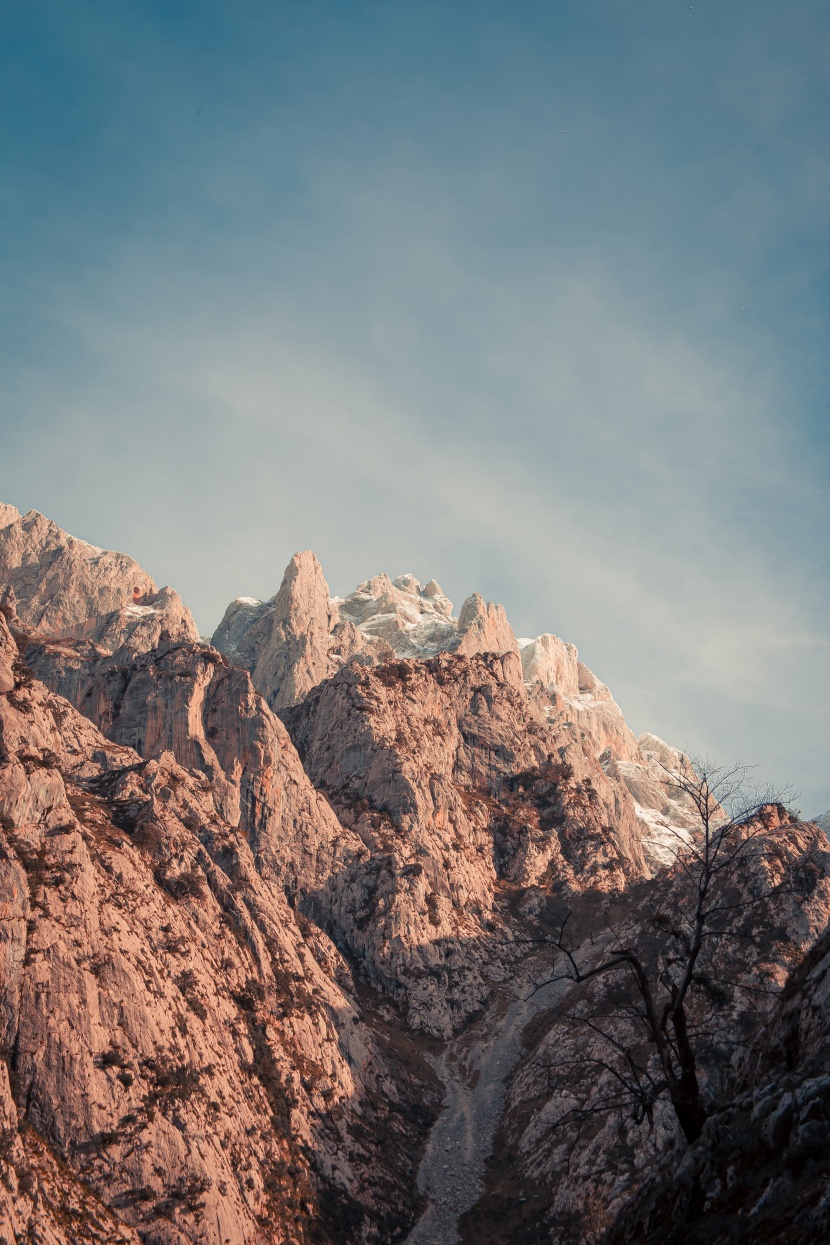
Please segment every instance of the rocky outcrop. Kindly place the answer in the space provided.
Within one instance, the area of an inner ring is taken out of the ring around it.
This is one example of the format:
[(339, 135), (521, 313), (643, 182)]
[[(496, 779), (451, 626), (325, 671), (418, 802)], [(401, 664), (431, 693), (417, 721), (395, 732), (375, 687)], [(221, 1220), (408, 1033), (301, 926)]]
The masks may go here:
[(25, 655), (36, 675), (75, 704), (111, 739), (152, 758), (169, 749), (182, 764), (206, 774), (219, 815), (245, 832), (262, 875), (273, 878), (356, 959), (370, 978), (402, 1002), (413, 1025), (446, 1035), (480, 1005), (512, 957), (502, 887), (619, 887), (645, 870), (633, 802), (624, 786), (608, 778), (599, 763), (529, 699), (513, 653), (347, 667), (312, 691), (301, 706), (284, 713), (304, 760), (305, 771), (285, 728), (254, 691), (248, 676), (207, 645), (167, 645), (152, 653), (96, 657), (84, 643), (30, 643)]
[(228, 665), (224, 657), (207, 644), (167, 644), (152, 652), (136, 654), (126, 649), (110, 657), (91, 652), (85, 643), (31, 643), (26, 650), (27, 661), (38, 678), (67, 699), (96, 724), (108, 739), (128, 746), (148, 760), (170, 751), (183, 766), (200, 771), (210, 782), (210, 796), (220, 817), (243, 832), (252, 847), (259, 871), (268, 875), (293, 897), (325, 887), (363, 845), (339, 823), (330, 806), (309, 781), (284, 726), (254, 690), (247, 672)]
[(664, 1161), (636, 1197), (623, 1209), (604, 1239), (606, 1245), (728, 1245), (737, 1239), (746, 1245), (813, 1245), (830, 1237), (830, 958), (830, 930), (821, 937), (792, 976), (770, 1020), (753, 1043), (740, 1070), (721, 1097), (699, 1140), (674, 1165)]
[[(201, 640), (176, 594), (156, 587), (132, 560), (78, 542), (36, 513), (0, 511), (0, 1240), (148, 1242), (152, 1245), (381, 1244), (402, 1240), (419, 1207), (413, 1179), (421, 1142), (445, 1092), (446, 1141), (429, 1143), (434, 1190), (450, 1187), (446, 1148), (475, 1120), (491, 1135), (507, 1088), (484, 1198), (464, 1218), (465, 1240), (590, 1245), (617, 1220), (615, 1245), (692, 1235), (742, 1204), (759, 1225), (791, 1219), (808, 1234), (823, 1232), (815, 1150), (824, 1121), (825, 950), (816, 954), (782, 1002), (760, 1047), (751, 1040), (799, 955), (830, 919), (830, 850), (820, 830), (771, 805), (750, 829), (762, 847), (732, 882), (689, 1016), (707, 1039), (699, 1061), (709, 1117), (703, 1137), (689, 1148), (660, 1096), (638, 1113), (595, 1099), (617, 1092), (614, 1058), (633, 1051), (625, 1076), (653, 1073), (651, 1045), (636, 1041), (636, 1001), (622, 976), (595, 977), (583, 993), (558, 980), (528, 994), (548, 974), (565, 911), (585, 964), (596, 964), (610, 946), (635, 945), (656, 980), (672, 980), (676, 918), (688, 900), (684, 853), (701, 841), (699, 816), (678, 781), (695, 777), (689, 758), (651, 734), (635, 739), (610, 693), (557, 636), (516, 641), (503, 609), (473, 594), (458, 613), (436, 583), (376, 575), (345, 598), (333, 598), (314, 554), (297, 554), (270, 602), (243, 598), (230, 605), (212, 645)], [(716, 1163), (752, 1124), (770, 1143), (737, 1156), (718, 1185)], [(455, 1232), (440, 1198), (418, 1231)], [(722, 944), (744, 948), (738, 985), (727, 978)], [(480, 1135), (464, 1161), (477, 1191), (484, 1157)]]
[(550, 697), (561, 697), (575, 701), (580, 694), (578, 652), (576, 646), (566, 642), (551, 634), (545, 634), (533, 639), (522, 639), (518, 640), (524, 679), (529, 688), (536, 688)]
[(408, 658), (430, 657), (452, 645), (457, 638), (458, 624), (452, 613), (452, 605), (435, 580), (430, 581), (423, 589), (415, 577), (407, 574), (392, 580), (384, 573), (360, 584), (347, 598), (336, 600), (340, 616), (351, 623), (361, 634), (384, 643), (391, 651), (391, 655)]
[(689, 834), (696, 821), (695, 810), (674, 779), (691, 772), (690, 759), (651, 733), (635, 738), (610, 692), (578, 658), (577, 647), (547, 633), (533, 640), (523, 638), (519, 643), (524, 679), (529, 691), (552, 717), (600, 761), (608, 777), (624, 786), (634, 799), (645, 855), (652, 870), (673, 863), (679, 846), (689, 841)]
[(233, 662), (249, 671), (255, 686), (274, 710), (297, 703), (315, 686), (356, 655), (368, 651), (379, 658), (392, 654), (387, 645), (363, 637), (349, 621), (340, 623), (337, 605), (330, 599), (328, 586), (319, 563), (312, 552), (295, 554), (285, 573), (279, 592), (266, 604), (247, 597), (239, 599), (229, 606), (211, 642)]
[(0, 502), (0, 529), (1, 529), (18, 520), (20, 517), (19, 511), (13, 506), (6, 503)]
[(576, 646), (547, 633), (533, 640), (524, 639), (519, 642), (524, 677), (529, 689), (549, 705), (549, 712), (562, 716), (581, 739), (585, 740), (598, 757), (607, 754), (609, 758), (635, 763), (643, 762), (637, 742), (609, 691), (578, 658)]
[(599, 758), (607, 775), (625, 786), (633, 798), (637, 818), (640, 826), (643, 850), (653, 872), (673, 865), (681, 852), (689, 846), (699, 825), (698, 812), (682, 781), (693, 777), (694, 771), (689, 757), (652, 734), (642, 734), (637, 741), (638, 760), (618, 760), (609, 746)]
[(457, 635), (455, 640), (449, 647), (448, 651), (470, 656), (480, 653), (518, 652), (518, 645), (503, 607), (493, 603), (486, 603), (477, 592), (465, 601), (459, 614)]
[(512, 652), (520, 654), (523, 680), (540, 707), (577, 746), (599, 758), (609, 776), (632, 793), (649, 866), (657, 869), (671, 859), (679, 835), (682, 841), (688, 828), (687, 812), (673, 787), (666, 763), (683, 763), (659, 740), (660, 756), (647, 747), (644, 753), (609, 691), (578, 658), (577, 647), (549, 634), (517, 642), (502, 606), (486, 602), (476, 592), (465, 601), (456, 620), (451, 603), (434, 579), (424, 587), (410, 574), (391, 580), (384, 573), (364, 582), (347, 598), (331, 598), (320, 564), (309, 550), (292, 558), (278, 594), (267, 603), (244, 597), (230, 604), (212, 642), (232, 662), (250, 671), (254, 685), (277, 712), (302, 702), (312, 689), (350, 663), (363, 666), (387, 663), (395, 657), (427, 661), (441, 653), (475, 654)]
[(371, 960), (385, 987), (405, 1000), (411, 1022), (445, 1035), (481, 1004), (488, 991), (487, 978), (504, 972), (512, 957), (506, 896), (513, 888), (596, 887), (603, 891), (624, 886), (645, 871), (633, 806), (627, 791), (609, 780), (596, 760), (560, 733), (527, 695), (515, 653), (463, 656), (443, 654), (428, 661), (401, 661), (372, 668), (346, 668), (284, 716), (310, 778), (365, 846), (368, 859), (350, 868), (338, 920), (351, 948)]
[(7, 609), (14, 609), (23, 626), (49, 637), (86, 638), (110, 653), (125, 644), (137, 650), (155, 646), (163, 635), (172, 639), (199, 638), (195, 622), (176, 592), (167, 587), (158, 590), (153, 580), (134, 560), (122, 554), (97, 548), (62, 531), (56, 524), (35, 510), (0, 524), (0, 587), (5, 593)]
[[(673, 1170), (689, 1152), (699, 1153), (704, 1138), (689, 1149), (668, 1100), (655, 1098), (649, 1113), (637, 1111), (632, 1086), (649, 1075), (660, 1080), (653, 1053), (634, 1020), (639, 999), (621, 972), (569, 987), (526, 1033), (527, 1054), (511, 1078), (502, 1128), (491, 1163), (486, 1197), (466, 1217), (462, 1239), (480, 1245), (544, 1240), (561, 1245), (586, 1245), (599, 1240), (626, 1202), (637, 1196), (656, 1170)], [(699, 1054), (698, 1072), (713, 1121), (760, 1019), (774, 1006), (788, 973), (830, 918), (830, 845), (814, 825), (800, 823), (772, 807), (753, 832), (770, 838), (747, 856), (745, 869), (732, 881), (717, 923), (718, 939), (709, 943), (711, 957), (699, 965), (698, 994), (688, 1010)], [(635, 947), (656, 978), (659, 964), (669, 966), (673, 943), (666, 935), (690, 903), (690, 882), (681, 866), (597, 904), (596, 895), (550, 897), (539, 921), (556, 938), (566, 908), (584, 967), (602, 961), (614, 946)], [(675, 1240), (656, 1229), (653, 1236), (632, 1231), (629, 1242)], [(566, 962), (552, 949), (549, 976), (562, 971)], [(700, 1241), (739, 1239), (701, 1235)], [(629, 1051), (631, 1062), (619, 1061), (620, 1051)], [(762, 904), (752, 898), (767, 893), (772, 897)], [(725, 1184), (726, 1166), (717, 1163)]]
[(391, 581), (384, 573), (362, 583), (348, 598), (331, 598), (320, 564), (310, 551), (295, 555), (287, 569), (279, 593), (265, 604), (253, 598), (240, 598), (230, 604), (212, 640), (215, 647), (251, 673), (254, 684), (273, 709), (299, 704), (312, 688), (352, 661), (371, 665), (397, 657), (426, 659), (446, 650), (464, 653), (518, 651), (515, 639), (502, 607), (486, 602), (476, 593), (464, 603), (458, 620), (452, 616), (452, 605), (434, 580), (423, 587), (409, 574)]
[[(412, 1215), (411, 1175), (419, 1125), (430, 1100), (429, 1081), (392, 1064), (362, 1023), (348, 968), (329, 939), (290, 908), (281, 885), (260, 870), (248, 838), (219, 814), (210, 779), (163, 751), (146, 761), (132, 749), (107, 739), (68, 703), (32, 678), (0, 617), (0, 679), (8, 689), (0, 698), (0, 1105), (4, 1126), (0, 1186), (0, 1225), (61, 1245), (86, 1240), (211, 1243), (277, 1241), (394, 1239)], [(421, 1099), (420, 1117), (406, 1101), (407, 1087)]]

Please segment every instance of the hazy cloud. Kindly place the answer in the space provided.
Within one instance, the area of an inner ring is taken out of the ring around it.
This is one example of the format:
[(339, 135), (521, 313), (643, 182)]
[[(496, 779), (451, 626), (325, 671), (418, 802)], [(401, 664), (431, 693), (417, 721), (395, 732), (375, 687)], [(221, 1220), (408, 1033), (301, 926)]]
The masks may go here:
[(828, 97), (817, 48), (828, 32), (820, 5), (796, 3), (785, 22), (775, 5), (693, 6), (627, 5), (529, 5), (520, 22), (508, 5), (392, 6), (192, 5), (111, 14), (83, 5), (37, 6), (40, 25), (18, 18), (10, 44), (34, 80), (11, 76), (10, 102), (31, 106), (12, 141), (14, 186), (3, 202), (16, 241), (7, 258), (1, 495), (21, 507), (37, 506), (78, 535), (128, 551), (183, 593), (208, 631), (234, 594), (271, 595), (293, 550), (313, 546), (338, 593), (382, 569), (438, 578), (457, 602), (475, 588), (504, 602), (519, 634), (553, 630), (576, 642), (639, 729), (653, 729), (680, 745), (763, 762), (764, 774), (802, 787), (806, 812), (828, 806), (826, 358), (828, 164), (821, 141)]

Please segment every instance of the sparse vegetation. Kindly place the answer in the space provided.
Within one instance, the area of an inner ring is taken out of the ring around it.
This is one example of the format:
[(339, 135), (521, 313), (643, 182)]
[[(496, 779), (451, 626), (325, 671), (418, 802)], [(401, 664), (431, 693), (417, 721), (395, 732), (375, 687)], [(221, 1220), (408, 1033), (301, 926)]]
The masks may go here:
[(558, 971), (549, 979), (583, 987), (613, 973), (616, 984), (598, 1001), (589, 991), (568, 1015), (585, 1036), (549, 1064), (549, 1088), (552, 1095), (577, 1082), (590, 1087), (581, 1101), (559, 1117), (557, 1128), (568, 1122), (589, 1129), (597, 1118), (616, 1112), (629, 1113), (634, 1122), (653, 1121), (655, 1102), (667, 1096), (688, 1141), (700, 1136), (708, 1111), (700, 1061), (723, 1038), (717, 1018), (738, 991), (761, 998), (770, 988), (754, 976), (745, 943), (751, 936), (744, 918), (792, 886), (792, 877), (781, 869), (780, 843), (793, 821), (774, 792), (748, 793), (746, 766), (723, 770), (699, 761), (695, 773), (666, 775), (692, 801), (699, 817), (698, 833), (688, 838), (677, 832), (675, 879), (668, 910), (653, 912), (648, 934), (623, 927), (607, 929), (611, 949), (600, 957), (571, 941), (567, 912), (550, 944), (559, 952)]

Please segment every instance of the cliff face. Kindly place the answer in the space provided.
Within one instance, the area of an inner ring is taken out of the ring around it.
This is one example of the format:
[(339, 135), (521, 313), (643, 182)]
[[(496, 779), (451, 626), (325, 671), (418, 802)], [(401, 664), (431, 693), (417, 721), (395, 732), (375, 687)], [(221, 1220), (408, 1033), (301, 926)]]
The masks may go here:
[(830, 1237), (830, 932), (825, 932), (791, 977), (769, 1021), (755, 1039), (698, 1143), (687, 1151), (679, 1164), (663, 1163), (629, 1205), (624, 1208), (605, 1238), (606, 1245), (678, 1245), (682, 1242), (717, 1245), (739, 1240), (747, 1245), (811, 1245)]
[(502, 887), (591, 886), (614, 889), (646, 871), (632, 800), (625, 786), (609, 780), (600, 764), (527, 697), (516, 655), (441, 656), (428, 662), (395, 662), (371, 668), (350, 666), (314, 690), (303, 705), (285, 714), (305, 769), (283, 724), (253, 690), (249, 678), (206, 645), (168, 645), (150, 653), (98, 657), (84, 644), (40, 642), (27, 646), (26, 657), (37, 676), (80, 708), (111, 739), (151, 758), (168, 749), (181, 764), (206, 774), (218, 813), (246, 834), (261, 872), (275, 880), (406, 1006), (412, 1023), (444, 1036), (480, 1005), (488, 992), (487, 977), (502, 975), (511, 957), (499, 892)]
[(268, 603), (245, 597), (231, 603), (211, 642), (233, 663), (244, 667), (271, 708), (279, 712), (301, 703), (315, 687), (345, 667), (365, 667), (392, 662), (395, 657), (426, 662), (443, 653), (467, 656), (510, 653), (520, 655), (521, 680), (536, 706), (555, 725), (559, 747), (570, 744), (598, 759), (614, 785), (626, 791), (620, 802), (629, 808), (632, 795), (646, 860), (651, 868), (665, 865), (675, 850), (678, 833), (687, 834), (695, 816), (673, 787), (671, 773), (688, 765), (684, 757), (651, 734), (637, 741), (607, 688), (579, 661), (576, 647), (551, 634), (517, 641), (502, 607), (473, 594), (464, 603), (456, 620), (451, 603), (434, 579), (424, 587), (410, 574), (391, 580), (384, 573), (366, 581), (346, 598), (332, 598), (319, 563), (309, 551), (295, 555), (287, 569), (279, 592)]
[[(437, 583), (376, 575), (345, 598), (333, 598), (314, 554), (296, 554), (271, 601), (236, 600), (208, 645), (174, 592), (157, 586), (131, 559), (85, 545), (37, 514), (0, 510), (0, 1240), (175, 1242), (387, 1243), (403, 1240), (420, 1206), (414, 1173), (437, 1109), (495, 1123), (493, 1093), (508, 1089), (483, 1198), (464, 1220), (465, 1240), (594, 1242), (640, 1188), (658, 1219), (684, 1145), (672, 1116), (658, 1102), (652, 1127), (605, 1116), (585, 1123), (573, 1103), (611, 1076), (601, 1048), (573, 1024), (580, 999), (558, 987), (544, 1006), (528, 993), (554, 962), (548, 945), (567, 909), (590, 957), (624, 934), (658, 961), (661, 927), (685, 902), (679, 853), (700, 840), (700, 818), (675, 778), (694, 775), (687, 757), (651, 734), (635, 738), (607, 688), (580, 661), (575, 647), (550, 634), (517, 642), (502, 608), (472, 594), (457, 614)], [(830, 918), (830, 856), (821, 829), (788, 819), (769, 826), (769, 858), (742, 879), (729, 929), (747, 947), (744, 969), (759, 994), (719, 1003), (705, 1090), (713, 1102), (751, 1047), (752, 1034), (792, 966)], [(784, 1032), (797, 1008), (798, 1050), (821, 1062), (822, 998), (791, 995)], [(627, 1040), (618, 982), (588, 991), (597, 1018), (612, 1018), (612, 1040)], [(740, 916), (754, 889), (789, 881), (758, 924)], [(691, 1188), (711, 1187), (699, 1142)], [(467, 1114), (482, 1069), (487, 1102)], [(488, 1065), (491, 1038), (514, 1062)], [(498, 1028), (533, 1016), (532, 1024), (501, 1039)], [(438, 1228), (452, 1241), (456, 1221), (441, 1210)]]
[[(669, 1168), (693, 1151), (702, 1166), (714, 1164), (708, 1147), (718, 1109), (740, 1059), (745, 1057), (756, 1021), (771, 1007), (801, 951), (824, 931), (830, 918), (830, 846), (815, 826), (773, 816), (762, 832), (770, 834), (770, 847), (752, 857), (733, 884), (717, 924), (714, 958), (700, 963), (701, 996), (689, 1005), (689, 1024), (701, 1046), (698, 1073), (714, 1115), (699, 1143), (689, 1150), (667, 1098), (655, 1101), (652, 1118), (634, 1112), (636, 1077), (660, 1079), (660, 1068), (633, 1017), (640, 998), (623, 971), (576, 986), (565, 982), (554, 1005), (525, 1034), (526, 1053), (510, 1079), (505, 1111), (484, 1198), (465, 1221), (462, 1240), (481, 1245), (542, 1239), (570, 1245), (599, 1240), (623, 1205), (656, 1170)], [(603, 960), (613, 946), (635, 946), (655, 979), (671, 950), (660, 932), (691, 904), (686, 871), (676, 868), (597, 904), (595, 895), (552, 897), (539, 922), (555, 938), (563, 912), (570, 909), (578, 957), (586, 969)], [(684, 1235), (639, 1235), (643, 1222), (625, 1241), (681, 1241)], [(551, 951), (549, 975), (564, 968), (564, 959)], [(753, 897), (766, 893), (774, 895), (766, 904), (753, 904)], [(629, 1051), (634, 1063), (617, 1062), (621, 1050)], [(736, 1239), (701, 1235), (700, 1241)]]
[[(0, 1223), (7, 1234), (41, 1232), (48, 1241), (134, 1240), (130, 1225), (148, 1240), (226, 1242), (317, 1239), (323, 1229), (357, 1241), (365, 1229), (387, 1239), (407, 1216), (406, 1190), (417, 1133), (405, 1095), (417, 1080), (388, 1062), (361, 1020), (347, 967), (329, 939), (289, 907), (282, 886), (271, 881), (244, 834), (222, 816), (210, 781), (196, 768), (185, 769), (163, 748), (152, 761), (106, 738), (64, 700), (31, 678), (0, 616), (0, 819), (3, 1057), (0, 1100), (8, 1140), (0, 1199)], [(397, 1210), (378, 1198), (385, 1178), (399, 1189)], [(96, 1223), (96, 1194), (115, 1212), (123, 1230), (103, 1211)], [(63, 1212), (76, 1203), (84, 1231)], [(431, 1092), (427, 1082), (417, 1089), (428, 1113)]]
[(170, 638), (199, 638), (195, 622), (176, 592), (166, 587), (159, 591), (151, 577), (126, 555), (97, 548), (62, 531), (57, 525), (35, 510), (21, 517), (9, 506), (4, 517), (0, 515), (0, 585), (4, 589), (7, 609), (15, 609), (22, 625), (47, 635), (89, 639), (110, 653), (125, 643), (136, 649), (153, 647), (164, 633)]
[(324, 683), (284, 717), (310, 778), (327, 796), (342, 822), (359, 837), (369, 858), (359, 870), (369, 880), (352, 891), (339, 915), (339, 928), (355, 950), (372, 941), (372, 961), (384, 981), (406, 999), (411, 1021), (445, 1035), (480, 1005), (487, 992), (486, 976), (503, 974), (512, 959), (505, 902), (513, 889), (563, 885), (612, 889), (643, 873), (644, 863), (631, 800), (626, 790), (610, 783), (597, 761), (562, 737), (527, 695), (516, 655), (509, 653), (470, 656), (442, 655), (427, 661), (398, 661), (374, 668), (349, 668)]

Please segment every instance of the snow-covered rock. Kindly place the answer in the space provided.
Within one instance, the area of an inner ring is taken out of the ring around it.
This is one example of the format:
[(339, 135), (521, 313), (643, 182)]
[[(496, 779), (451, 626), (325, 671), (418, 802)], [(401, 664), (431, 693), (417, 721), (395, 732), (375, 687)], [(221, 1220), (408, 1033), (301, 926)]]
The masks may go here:
[(309, 550), (294, 556), (286, 571), (279, 592), (267, 602), (242, 597), (230, 604), (212, 639), (214, 646), (251, 673), (254, 684), (272, 708), (279, 709), (300, 703), (312, 688), (353, 659), (360, 664), (374, 664), (394, 657), (428, 659), (443, 651), (464, 653), (519, 651), (503, 608), (474, 594), (464, 602), (458, 619), (453, 616), (451, 603), (434, 579), (424, 587), (410, 573), (392, 580), (382, 573), (359, 585), (347, 598), (332, 598), (317, 558)]

